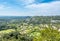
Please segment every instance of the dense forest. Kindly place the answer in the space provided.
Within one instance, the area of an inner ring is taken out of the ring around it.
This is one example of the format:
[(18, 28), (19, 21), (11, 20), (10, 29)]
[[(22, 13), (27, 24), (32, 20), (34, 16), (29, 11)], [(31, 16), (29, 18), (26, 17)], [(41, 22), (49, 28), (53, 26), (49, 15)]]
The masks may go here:
[(60, 16), (0, 16), (0, 41), (60, 41)]

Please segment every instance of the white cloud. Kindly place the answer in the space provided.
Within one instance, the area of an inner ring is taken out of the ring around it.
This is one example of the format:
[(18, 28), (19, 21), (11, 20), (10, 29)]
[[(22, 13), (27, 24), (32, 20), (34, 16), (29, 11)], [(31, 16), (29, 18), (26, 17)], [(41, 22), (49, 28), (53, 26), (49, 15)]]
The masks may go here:
[(35, 0), (17, 0), (18, 2), (19, 4), (19, 2), (23, 4), (24, 5), (26, 5), (31, 4), (35, 2)]
[(12, 8), (8, 6), (3, 4), (0, 4), (0, 10), (7, 9)]
[(24, 7), (27, 8), (33, 9), (34, 7), (34, 9), (36, 8), (40, 9), (38, 8), (45, 8), (49, 7), (50, 8), (55, 6), (55, 7), (59, 6), (58, 7), (60, 6), (60, 1), (55, 1), (57, 2), (45, 3), (35, 4), (31, 4)]
[(26, 9), (34, 10), (31, 12), (36, 14), (37, 12), (37, 15), (44, 15), (42, 14), (47, 15), (45, 14), (52, 15), (60, 15), (60, 1), (53, 1), (55, 2), (47, 3), (35, 4), (33, 4), (25, 6)]
[(32, 3), (36, 0), (22, 0), (23, 2), (28, 3)]
[(4, 9), (5, 6), (4, 5), (0, 5), (0, 9)]

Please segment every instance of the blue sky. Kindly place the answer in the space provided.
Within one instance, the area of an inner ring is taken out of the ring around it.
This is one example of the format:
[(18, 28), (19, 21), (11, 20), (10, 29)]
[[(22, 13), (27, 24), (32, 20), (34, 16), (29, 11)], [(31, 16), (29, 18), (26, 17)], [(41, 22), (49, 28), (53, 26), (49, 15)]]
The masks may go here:
[(56, 15), (60, 15), (60, 0), (0, 0), (0, 16), (47, 16)]

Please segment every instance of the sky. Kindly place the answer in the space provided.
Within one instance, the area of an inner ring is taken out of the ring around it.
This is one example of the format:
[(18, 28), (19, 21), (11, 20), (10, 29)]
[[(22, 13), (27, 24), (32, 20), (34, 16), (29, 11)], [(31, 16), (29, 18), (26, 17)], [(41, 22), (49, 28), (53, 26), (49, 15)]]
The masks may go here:
[(0, 16), (51, 16), (60, 15), (60, 0), (0, 0)]

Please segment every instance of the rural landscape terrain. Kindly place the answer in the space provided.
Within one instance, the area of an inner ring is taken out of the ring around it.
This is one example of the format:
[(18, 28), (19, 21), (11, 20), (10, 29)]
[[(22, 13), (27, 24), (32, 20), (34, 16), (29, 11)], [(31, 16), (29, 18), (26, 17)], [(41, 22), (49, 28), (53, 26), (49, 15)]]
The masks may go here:
[(0, 41), (60, 41), (60, 16), (0, 16)]

